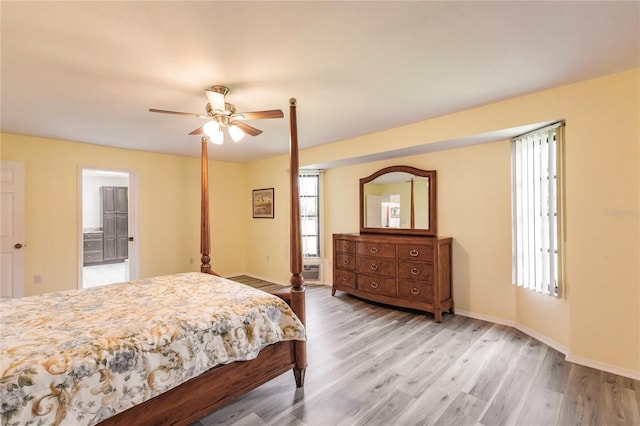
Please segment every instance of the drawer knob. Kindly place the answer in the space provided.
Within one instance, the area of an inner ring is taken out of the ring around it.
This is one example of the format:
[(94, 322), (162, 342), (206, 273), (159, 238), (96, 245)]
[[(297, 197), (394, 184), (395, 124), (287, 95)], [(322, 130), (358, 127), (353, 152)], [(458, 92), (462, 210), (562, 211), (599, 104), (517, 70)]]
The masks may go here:
[(350, 263), (349, 259), (344, 259), (343, 262), (343, 264), (348, 265)]
[(409, 252), (410, 256), (415, 257), (417, 257), (419, 255), (419, 251), (414, 249)]
[(379, 250), (375, 247), (372, 247), (370, 250), (371, 253), (376, 254), (378, 251)]
[(411, 294), (416, 295), (420, 294), (420, 290), (419, 289), (414, 287), (414, 288), (411, 289)]
[(418, 275), (420, 274), (420, 270), (417, 268), (412, 268), (410, 272), (412, 272), (410, 273), (414, 275)]
[(370, 268), (375, 271), (378, 269), (378, 265), (376, 264), (371, 264)]
[(380, 285), (376, 282), (371, 282), (370, 286), (375, 289), (377, 289), (379, 286)]
[(342, 280), (345, 282), (349, 281), (349, 277), (348, 276), (344, 276), (343, 275)]
[(345, 250), (349, 248), (349, 244), (345, 244), (347, 243), (343, 244), (343, 249)]

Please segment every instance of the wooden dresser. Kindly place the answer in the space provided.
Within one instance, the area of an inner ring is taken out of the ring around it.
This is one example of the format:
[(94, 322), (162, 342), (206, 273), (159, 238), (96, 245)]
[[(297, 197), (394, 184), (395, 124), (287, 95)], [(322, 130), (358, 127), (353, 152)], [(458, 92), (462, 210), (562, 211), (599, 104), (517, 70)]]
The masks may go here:
[(453, 304), (451, 288), (451, 238), (369, 234), (333, 234), (333, 277), (332, 296), (338, 290), (369, 300), (396, 306), (426, 311), (434, 314), (436, 322), (442, 322), (442, 313), (448, 310), (453, 314)]

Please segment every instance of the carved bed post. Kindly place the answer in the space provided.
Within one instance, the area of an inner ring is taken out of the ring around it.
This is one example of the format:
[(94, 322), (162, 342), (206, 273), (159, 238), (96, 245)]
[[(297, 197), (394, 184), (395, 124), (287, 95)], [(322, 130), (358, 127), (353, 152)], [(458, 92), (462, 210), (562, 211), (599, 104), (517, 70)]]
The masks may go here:
[[(305, 295), (304, 280), (302, 276), (302, 257), (299, 196), (299, 163), (296, 106), (296, 98), (289, 99), (290, 107), (290, 204), (291, 208), (290, 233), (290, 270), (292, 274), (290, 279), (291, 287), (291, 304), (292, 308), (301, 321), (306, 325), (305, 310)], [(295, 364), (294, 373), (297, 387), (303, 387), (305, 371), (307, 365), (306, 356), (306, 342), (296, 341), (295, 346)]]
[[(186, 425), (285, 372), (293, 369), (297, 387), (303, 387), (307, 365), (305, 341), (287, 341), (270, 345), (262, 350), (256, 359), (220, 365), (169, 390), (153, 398), (102, 421), (100, 425), (138, 425), (175, 424)], [(288, 303), (301, 321), (305, 324), (305, 291), (302, 273), (302, 257), (298, 177), (299, 173), (297, 127), (295, 99), (290, 99), (291, 129), (290, 153), (291, 157), (291, 174), (290, 178), (291, 194), (291, 287), (289, 292), (272, 292)], [(207, 138), (202, 137), (201, 222), (201, 272), (217, 275), (210, 267), (210, 249)]]
[(204, 136), (201, 139), (202, 148), (201, 157), (201, 233), (200, 237), (201, 253), (201, 272), (215, 275), (219, 275), (212, 271), (210, 263), (210, 234), (209, 211), (208, 169), (208, 163), (207, 146), (208, 138)]

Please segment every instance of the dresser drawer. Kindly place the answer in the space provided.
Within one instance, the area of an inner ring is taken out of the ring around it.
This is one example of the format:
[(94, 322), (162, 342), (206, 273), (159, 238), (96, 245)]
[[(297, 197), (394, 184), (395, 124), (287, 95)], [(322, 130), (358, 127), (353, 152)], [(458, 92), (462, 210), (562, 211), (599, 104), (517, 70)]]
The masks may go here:
[(398, 259), (401, 261), (422, 261), (433, 262), (434, 254), (434, 249), (433, 245), (411, 245), (399, 244), (398, 247)]
[(398, 282), (398, 298), (413, 301), (427, 303), (433, 303), (433, 285), (429, 284), (412, 281), (401, 281)]
[(334, 269), (334, 285), (337, 284), (354, 288), (356, 288), (356, 276), (354, 272), (338, 269)]
[(394, 278), (388, 278), (359, 274), (357, 277), (357, 288), (360, 290), (380, 295), (391, 297), (396, 297), (397, 293), (396, 288), (396, 283)]
[(370, 256), (379, 257), (387, 259), (396, 259), (396, 248), (395, 244), (391, 244), (371, 243), (367, 242), (363, 243), (359, 241), (356, 250), (359, 256)]
[(336, 253), (334, 263), (335, 261), (335, 267), (343, 269), (354, 270), (356, 269), (356, 259), (355, 255), (350, 254)]
[(398, 265), (398, 279), (404, 279), (422, 281), (433, 283), (433, 279), (434, 275), (433, 265), (428, 263), (414, 262), (400, 262)]
[(339, 252), (350, 253), (355, 254), (356, 250), (356, 242), (354, 241), (342, 239), (336, 239), (335, 242), (334, 251)]
[(357, 254), (360, 256), (373, 256), (383, 258), (395, 259), (396, 255), (396, 246), (393, 244), (389, 244), (369, 242), (357, 242)]
[(367, 257), (361, 256), (357, 258), (357, 272), (361, 273), (385, 276), (394, 277), (396, 273), (396, 264), (395, 260), (380, 259), (373, 257)]

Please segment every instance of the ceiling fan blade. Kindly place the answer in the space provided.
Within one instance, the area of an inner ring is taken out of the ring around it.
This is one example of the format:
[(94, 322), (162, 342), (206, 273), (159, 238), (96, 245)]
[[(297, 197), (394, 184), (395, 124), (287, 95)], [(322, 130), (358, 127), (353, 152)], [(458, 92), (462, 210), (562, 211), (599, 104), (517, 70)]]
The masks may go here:
[(159, 113), (170, 114), (186, 116), (193, 117), (197, 117), (209, 119), (210, 117), (205, 115), (193, 113), (174, 111), (156, 109), (150, 108), (149, 110), (150, 112)]
[(232, 117), (238, 119), (249, 119), (247, 120), (257, 119), (284, 118), (283, 110), (276, 109), (275, 110), (271, 110), (248, 112), (244, 112), (232, 114)]
[(233, 121), (229, 124), (235, 125), (239, 128), (245, 133), (252, 136), (256, 136), (262, 133), (262, 131), (254, 127), (248, 125), (242, 122), (237, 121)]
[(189, 135), (193, 135), (202, 134), (204, 133), (203, 128), (205, 126), (203, 126), (196, 129), (189, 133)]

